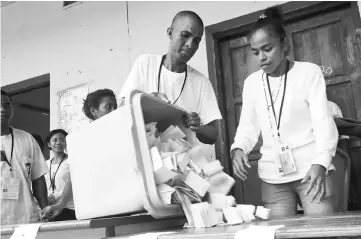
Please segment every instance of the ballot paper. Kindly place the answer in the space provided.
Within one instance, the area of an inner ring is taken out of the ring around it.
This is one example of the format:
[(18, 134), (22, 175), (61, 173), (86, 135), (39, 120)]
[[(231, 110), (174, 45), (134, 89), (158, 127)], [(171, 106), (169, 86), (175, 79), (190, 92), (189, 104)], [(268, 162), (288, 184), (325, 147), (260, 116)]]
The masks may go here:
[(172, 194), (175, 193), (175, 189), (174, 189), (166, 184), (161, 184), (157, 186), (157, 190), (164, 204), (171, 204), (172, 200)]
[(168, 156), (168, 157), (162, 160), (163, 161), (163, 165), (169, 170), (174, 170), (174, 166), (172, 157), (170, 156)]
[(170, 139), (174, 141), (174, 140), (179, 139), (185, 138), (186, 136), (178, 126), (169, 126), (167, 130), (160, 135), (160, 137), (161, 141), (166, 142)]
[(212, 153), (211, 155), (209, 146), (201, 144), (198, 145), (193, 147), (189, 150), (187, 152), (189, 156), (194, 162), (198, 164), (201, 169), (203, 169), (204, 164), (205, 164), (214, 160), (213, 158), (212, 160)]
[(208, 200), (212, 207), (216, 209), (221, 209), (229, 207), (232, 207), (234, 204), (235, 206), (235, 198), (232, 196), (226, 196), (220, 193), (209, 193)]
[(203, 171), (206, 176), (211, 176), (215, 174), (223, 171), (223, 167), (220, 162), (219, 160), (214, 160), (205, 164), (204, 163)]
[(208, 181), (203, 178), (195, 173), (194, 171), (189, 171), (180, 177), (180, 181), (184, 182), (184, 183), (192, 189), (198, 194), (202, 197), (203, 197), (208, 190), (211, 185)]
[(40, 226), (43, 224), (39, 223), (36, 223), (38, 224), (27, 224), (18, 226), (15, 230), (10, 239), (35, 239)]
[(176, 154), (176, 159), (177, 165), (181, 172), (185, 172), (186, 168), (190, 161), (188, 160), (190, 160), (187, 154), (188, 153), (179, 153), (181, 154)]
[(210, 183), (211, 185), (208, 191), (210, 192), (208, 193), (220, 193), (226, 195), (228, 194), (235, 183), (235, 180), (230, 176), (222, 171), (220, 172), (215, 174), (210, 177), (207, 177), (207, 179)]
[(180, 190), (183, 193), (188, 196), (191, 201), (191, 202), (195, 202), (199, 203), (203, 201), (202, 200), (200, 196), (191, 188), (187, 185), (182, 182), (180, 182), (180, 185), (172, 187), (175, 189), (176, 189)]
[(188, 149), (188, 147), (181, 145), (171, 139), (168, 139), (167, 143), (171, 152), (175, 152), (182, 153), (187, 151)]
[(161, 235), (163, 235), (175, 233), (176, 232), (155, 232), (151, 233), (147, 233), (135, 235), (128, 237), (128, 239), (156, 239)]
[(257, 238), (268, 239), (274, 239), (275, 237), (275, 231), (280, 228), (284, 227), (284, 225), (268, 226), (260, 226), (250, 225), (249, 227), (243, 228), (236, 232), (234, 239), (253, 239)]
[(181, 202), (182, 208), (186, 216), (187, 220), (189, 226), (193, 227), (195, 224), (194, 225), (194, 220), (191, 209), (191, 205), (192, 205), (190, 200), (187, 195), (184, 195), (179, 189), (175, 189), (178, 197)]
[(212, 161), (211, 157), (206, 158), (208, 157), (204, 156), (210, 154), (207, 152), (209, 149), (201, 145), (198, 145), (188, 150), (187, 153), (190, 158), (193, 162), (197, 164), (200, 169), (203, 170), (205, 164), (206, 164)]
[(167, 167), (163, 165), (163, 162), (157, 148), (156, 147), (152, 147), (154, 148), (151, 148), (151, 153), (153, 164), (154, 175), (156, 184), (157, 185), (164, 183), (170, 180), (171, 179), (172, 179), (179, 175), (178, 174), (166, 168)]
[(270, 219), (270, 215), (271, 209), (266, 208), (262, 206), (257, 206), (257, 207), (255, 215), (257, 217), (264, 220), (268, 220)]
[(215, 210), (216, 209), (211, 208), (207, 202), (203, 202), (203, 203), (192, 204), (191, 207), (191, 211), (193, 216), (194, 222), (194, 226), (197, 228), (212, 227), (216, 225), (219, 221), (218, 215)]
[(226, 208), (223, 208), (222, 210), (224, 217), (226, 220), (227, 224), (233, 225), (238, 224), (244, 223), (243, 222), (243, 220), (236, 207), (230, 207)]

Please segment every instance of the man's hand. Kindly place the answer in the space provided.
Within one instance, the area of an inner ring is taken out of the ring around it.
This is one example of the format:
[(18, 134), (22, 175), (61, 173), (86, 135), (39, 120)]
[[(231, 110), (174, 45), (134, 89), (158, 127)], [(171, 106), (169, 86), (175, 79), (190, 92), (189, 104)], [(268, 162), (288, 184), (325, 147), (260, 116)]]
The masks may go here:
[(198, 114), (194, 112), (191, 112), (186, 114), (183, 119), (184, 119), (185, 126), (195, 132), (197, 133), (201, 126), (201, 122), (200, 118)]
[(240, 149), (235, 149), (232, 159), (233, 169), (235, 175), (242, 180), (246, 180), (247, 178), (247, 171), (244, 165), (245, 165), (249, 168), (251, 168), (250, 164), (249, 163), (247, 155)]
[(326, 187), (325, 183), (326, 175), (326, 168), (320, 165), (315, 164), (311, 166), (311, 168), (301, 182), (302, 183), (309, 181), (309, 184), (305, 193), (305, 195), (308, 195), (313, 189), (314, 193), (313, 191), (311, 202), (312, 202), (316, 199), (316, 203), (320, 203), (323, 201), (324, 197), (326, 194)]
[(45, 219), (54, 220), (56, 216), (57, 216), (62, 212), (63, 208), (62, 206), (58, 204), (53, 204), (55, 205), (45, 207), (45, 208), (41, 210), (40, 214), (40, 218), (43, 220)]
[(55, 196), (52, 194), (48, 197), (49, 206), (50, 205), (51, 205), (55, 204), (56, 200)]

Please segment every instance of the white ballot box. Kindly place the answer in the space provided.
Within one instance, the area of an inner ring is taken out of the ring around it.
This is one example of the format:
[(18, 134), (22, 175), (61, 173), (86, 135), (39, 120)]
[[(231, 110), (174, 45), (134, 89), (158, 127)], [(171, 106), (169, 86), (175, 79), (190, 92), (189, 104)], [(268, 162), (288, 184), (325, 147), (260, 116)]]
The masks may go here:
[(157, 128), (162, 132), (171, 125), (180, 125), (182, 116), (187, 112), (182, 109), (169, 104), (135, 89), (126, 100), (125, 105), (67, 136), (67, 147), (69, 155), (69, 161), (76, 215), (77, 219), (86, 219), (123, 214), (137, 213), (146, 210), (155, 218), (162, 218), (171, 217), (184, 214), (181, 205), (165, 205), (157, 191), (154, 176), (151, 156), (146, 137), (145, 124), (151, 122), (158, 122)]

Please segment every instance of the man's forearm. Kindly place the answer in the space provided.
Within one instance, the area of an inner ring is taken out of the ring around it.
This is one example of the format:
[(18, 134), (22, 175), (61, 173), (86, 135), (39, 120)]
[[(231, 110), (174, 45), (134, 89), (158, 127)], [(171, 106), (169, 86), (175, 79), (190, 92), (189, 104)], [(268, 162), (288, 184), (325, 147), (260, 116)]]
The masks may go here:
[(46, 183), (44, 176), (42, 176), (32, 182), (33, 192), (34, 195), (38, 202), (41, 209), (42, 209), (48, 205), (48, 200), (47, 193), (48, 195)]
[(198, 139), (203, 143), (208, 144), (214, 144), (216, 141), (218, 134), (218, 132), (216, 126), (216, 120), (215, 120), (201, 127), (196, 134)]

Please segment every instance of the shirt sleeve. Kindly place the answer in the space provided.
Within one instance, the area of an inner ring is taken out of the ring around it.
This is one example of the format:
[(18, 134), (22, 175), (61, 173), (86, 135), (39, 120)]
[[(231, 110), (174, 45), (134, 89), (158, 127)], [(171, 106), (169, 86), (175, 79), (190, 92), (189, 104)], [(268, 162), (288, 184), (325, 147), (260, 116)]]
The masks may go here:
[(121, 91), (119, 95), (119, 99), (125, 98), (126, 97), (135, 89), (142, 90), (142, 87), (141, 82), (145, 81), (145, 76), (144, 72), (145, 68), (145, 61), (147, 60), (147, 56), (143, 55), (139, 57), (138, 57), (133, 66), (124, 85), (123, 86)]
[(258, 140), (260, 132), (261, 131), (258, 122), (252, 97), (252, 90), (249, 83), (251, 79), (246, 79), (244, 85), (242, 97), (243, 103), (239, 123), (235, 137), (234, 142), (231, 147), (231, 151), (236, 148), (242, 149), (244, 153), (248, 154), (251, 152)]
[(32, 146), (32, 153), (31, 157), (33, 160), (33, 164), (31, 168), (31, 180), (33, 181), (48, 173), (49, 169), (47, 165), (42, 152), (38, 144), (34, 138), (31, 135), (29, 136), (31, 140), (30, 143), (31, 148)]
[(201, 120), (201, 124), (205, 125), (215, 120), (222, 119), (222, 116), (220, 112), (215, 94), (212, 85), (209, 81), (210, 80), (206, 80), (205, 88), (203, 96), (201, 100), (200, 108), (199, 113)]
[(324, 78), (322, 73), (319, 67), (314, 67), (314, 76), (309, 79), (311, 79), (308, 97), (308, 101), (310, 109), (312, 123), (315, 136), (316, 140), (316, 155), (312, 163), (324, 166), (327, 170), (331, 166), (332, 158), (335, 154), (338, 141), (338, 131), (335, 124), (334, 120), (328, 107), (328, 103), (326, 91), (326, 86)]

